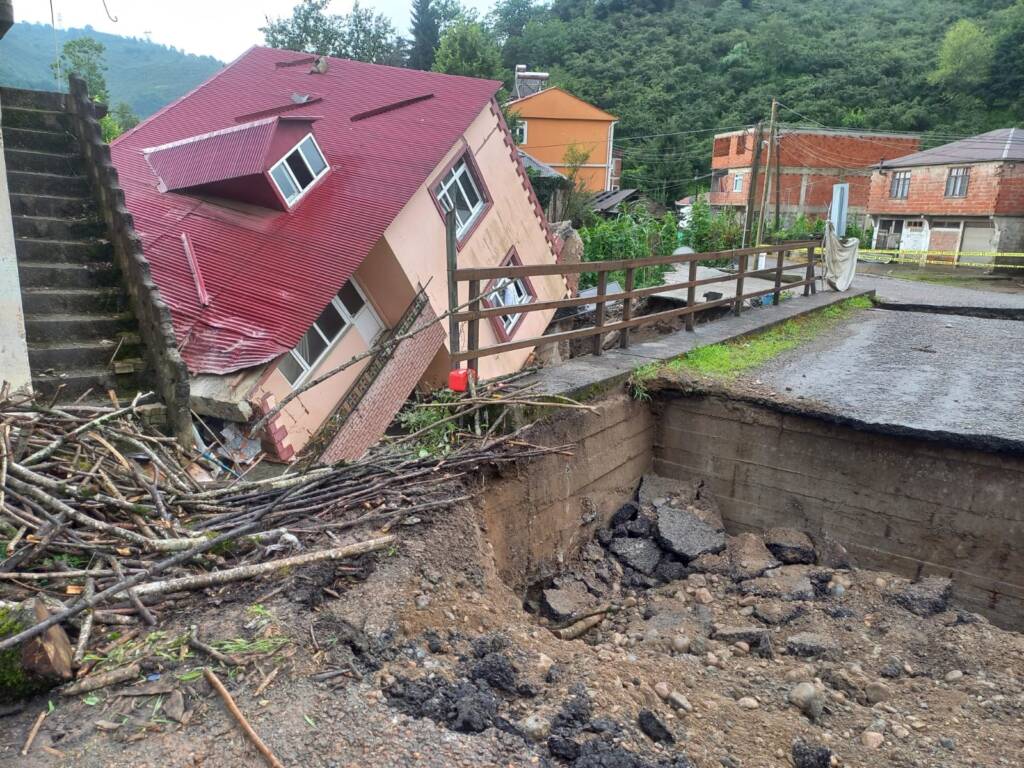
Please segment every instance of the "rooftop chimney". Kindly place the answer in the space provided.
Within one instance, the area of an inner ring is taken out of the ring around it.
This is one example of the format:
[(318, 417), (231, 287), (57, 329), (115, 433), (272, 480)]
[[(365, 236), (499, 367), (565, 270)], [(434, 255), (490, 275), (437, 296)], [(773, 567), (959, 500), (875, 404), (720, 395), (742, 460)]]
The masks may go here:
[(550, 74), (546, 72), (535, 72), (527, 71), (527, 66), (523, 64), (516, 65), (515, 77), (514, 94), (516, 99), (522, 98), (539, 92), (545, 88)]

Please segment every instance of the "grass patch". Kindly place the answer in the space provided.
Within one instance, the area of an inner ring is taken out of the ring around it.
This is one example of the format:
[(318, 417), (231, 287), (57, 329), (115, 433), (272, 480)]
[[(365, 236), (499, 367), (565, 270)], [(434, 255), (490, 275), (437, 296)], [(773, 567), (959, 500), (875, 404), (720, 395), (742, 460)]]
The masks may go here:
[(874, 306), (868, 296), (858, 296), (813, 313), (792, 319), (752, 336), (698, 348), (681, 357), (662, 363), (651, 363), (638, 368), (631, 377), (629, 383), (630, 391), (636, 399), (646, 400), (650, 398), (649, 382), (661, 374), (687, 371), (718, 379), (732, 379), (744, 372), (762, 365), (782, 353), (805, 343), (842, 320), (859, 311)]

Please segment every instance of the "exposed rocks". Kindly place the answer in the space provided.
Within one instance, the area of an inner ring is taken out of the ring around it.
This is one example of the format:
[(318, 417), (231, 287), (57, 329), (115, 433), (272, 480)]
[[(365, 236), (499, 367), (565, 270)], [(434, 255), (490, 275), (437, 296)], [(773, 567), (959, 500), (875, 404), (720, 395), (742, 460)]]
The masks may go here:
[(840, 649), (831, 639), (815, 633), (807, 632), (803, 632), (790, 636), (786, 641), (786, 649), (789, 654), (802, 657), (813, 657), (832, 658), (838, 655)]
[(551, 618), (560, 622), (572, 621), (587, 614), (596, 607), (597, 601), (587, 590), (583, 584), (578, 582), (572, 582), (560, 588), (545, 589), (542, 594), (544, 611)]
[(668, 744), (675, 744), (675, 738), (673, 734), (657, 716), (655, 713), (647, 709), (642, 709), (638, 715), (638, 724), (643, 733), (649, 737), (652, 741)]
[(765, 576), (741, 582), (740, 587), (743, 594), (780, 599), (790, 601), (814, 599), (815, 590), (806, 572), (800, 569), (792, 569), (784, 567), (771, 572)]
[(649, 575), (653, 573), (662, 558), (661, 549), (651, 540), (647, 538), (614, 538), (609, 545), (609, 550), (615, 554), (623, 563), (640, 572)]
[(824, 703), (823, 691), (810, 682), (802, 682), (790, 689), (787, 697), (790, 703), (797, 707), (812, 721), (817, 721), (823, 713)]
[(531, 714), (517, 723), (518, 729), (529, 738), (535, 741), (542, 741), (548, 738), (550, 733), (551, 725), (548, 720), (536, 714)]
[(828, 537), (823, 537), (816, 542), (817, 563), (823, 566), (835, 569), (848, 569), (853, 565), (848, 552), (845, 547), (832, 539)]
[(832, 751), (825, 746), (806, 743), (802, 741), (797, 741), (793, 743), (791, 751), (794, 768), (830, 768), (832, 764)]
[(714, 638), (730, 644), (740, 642), (744, 642), (752, 646), (756, 646), (766, 641), (768, 637), (768, 631), (762, 628), (746, 626), (727, 626), (718, 628), (714, 633)]
[(898, 605), (919, 616), (926, 617), (947, 611), (952, 593), (952, 581), (947, 578), (932, 576), (918, 582), (895, 588), (889, 592), (889, 598)]
[(880, 733), (871, 730), (867, 730), (861, 733), (860, 741), (867, 749), (877, 749), (884, 743), (884, 736)]
[(805, 613), (805, 609), (800, 604), (772, 602), (761, 602), (754, 605), (752, 615), (766, 624), (774, 626), (781, 625), (791, 622)]
[(718, 553), (725, 549), (725, 536), (724, 527), (711, 523), (701, 517), (692, 506), (685, 509), (664, 505), (657, 509), (657, 540), (662, 547), (690, 561), (706, 553)]
[(734, 537), (730, 537), (727, 541), (727, 552), (731, 567), (731, 576), (738, 581), (762, 576), (766, 571), (779, 565), (779, 561), (775, 559), (759, 537), (751, 533), (744, 533)]
[(816, 560), (816, 553), (813, 543), (807, 534), (797, 530), (788, 528), (777, 527), (766, 530), (764, 534), (764, 542), (768, 550), (781, 562), (787, 564), (814, 564)]

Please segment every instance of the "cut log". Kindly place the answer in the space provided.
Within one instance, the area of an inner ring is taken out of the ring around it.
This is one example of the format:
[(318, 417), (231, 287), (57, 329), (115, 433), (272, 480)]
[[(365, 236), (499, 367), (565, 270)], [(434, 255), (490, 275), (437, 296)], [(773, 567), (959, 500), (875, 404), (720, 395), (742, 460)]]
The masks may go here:
[[(0, 653), (0, 703), (16, 701), (49, 689), (72, 678), (72, 647), (66, 633), (58, 624), (39, 635)], [(48, 618), (50, 614), (41, 601), (33, 599), (20, 603), (0, 602), (0, 639), (11, 636)]]

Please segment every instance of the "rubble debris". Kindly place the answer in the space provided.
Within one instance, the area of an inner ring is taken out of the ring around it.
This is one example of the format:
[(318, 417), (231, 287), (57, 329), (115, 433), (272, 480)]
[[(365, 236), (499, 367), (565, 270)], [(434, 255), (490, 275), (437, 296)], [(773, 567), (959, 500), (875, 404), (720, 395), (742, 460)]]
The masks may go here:
[(950, 579), (934, 576), (900, 587), (896, 587), (889, 592), (890, 599), (898, 605), (919, 616), (926, 617), (947, 611), (952, 593), (952, 583)]
[(638, 715), (638, 724), (641, 730), (653, 741), (668, 744), (675, 744), (675, 738), (672, 733), (658, 717), (655, 713), (647, 709), (642, 709)]
[(793, 744), (791, 751), (794, 768), (831, 768), (833, 752), (823, 745), (810, 744), (797, 740)]
[(652, 540), (645, 538), (613, 538), (609, 546), (610, 550), (626, 565), (646, 575), (652, 575), (662, 558), (662, 551)]
[(804, 532), (788, 528), (776, 527), (765, 530), (764, 537), (765, 545), (778, 560), (785, 564), (814, 564), (816, 560), (816, 552), (810, 537)]
[(724, 527), (705, 520), (690, 507), (683, 509), (665, 504), (657, 507), (657, 540), (661, 546), (688, 561), (705, 554), (717, 554), (726, 548)]
[(733, 578), (737, 580), (751, 579), (762, 576), (768, 570), (779, 566), (780, 562), (773, 556), (761, 538), (752, 533), (743, 533), (737, 536), (727, 538), (727, 551), (730, 563), (730, 572)]

